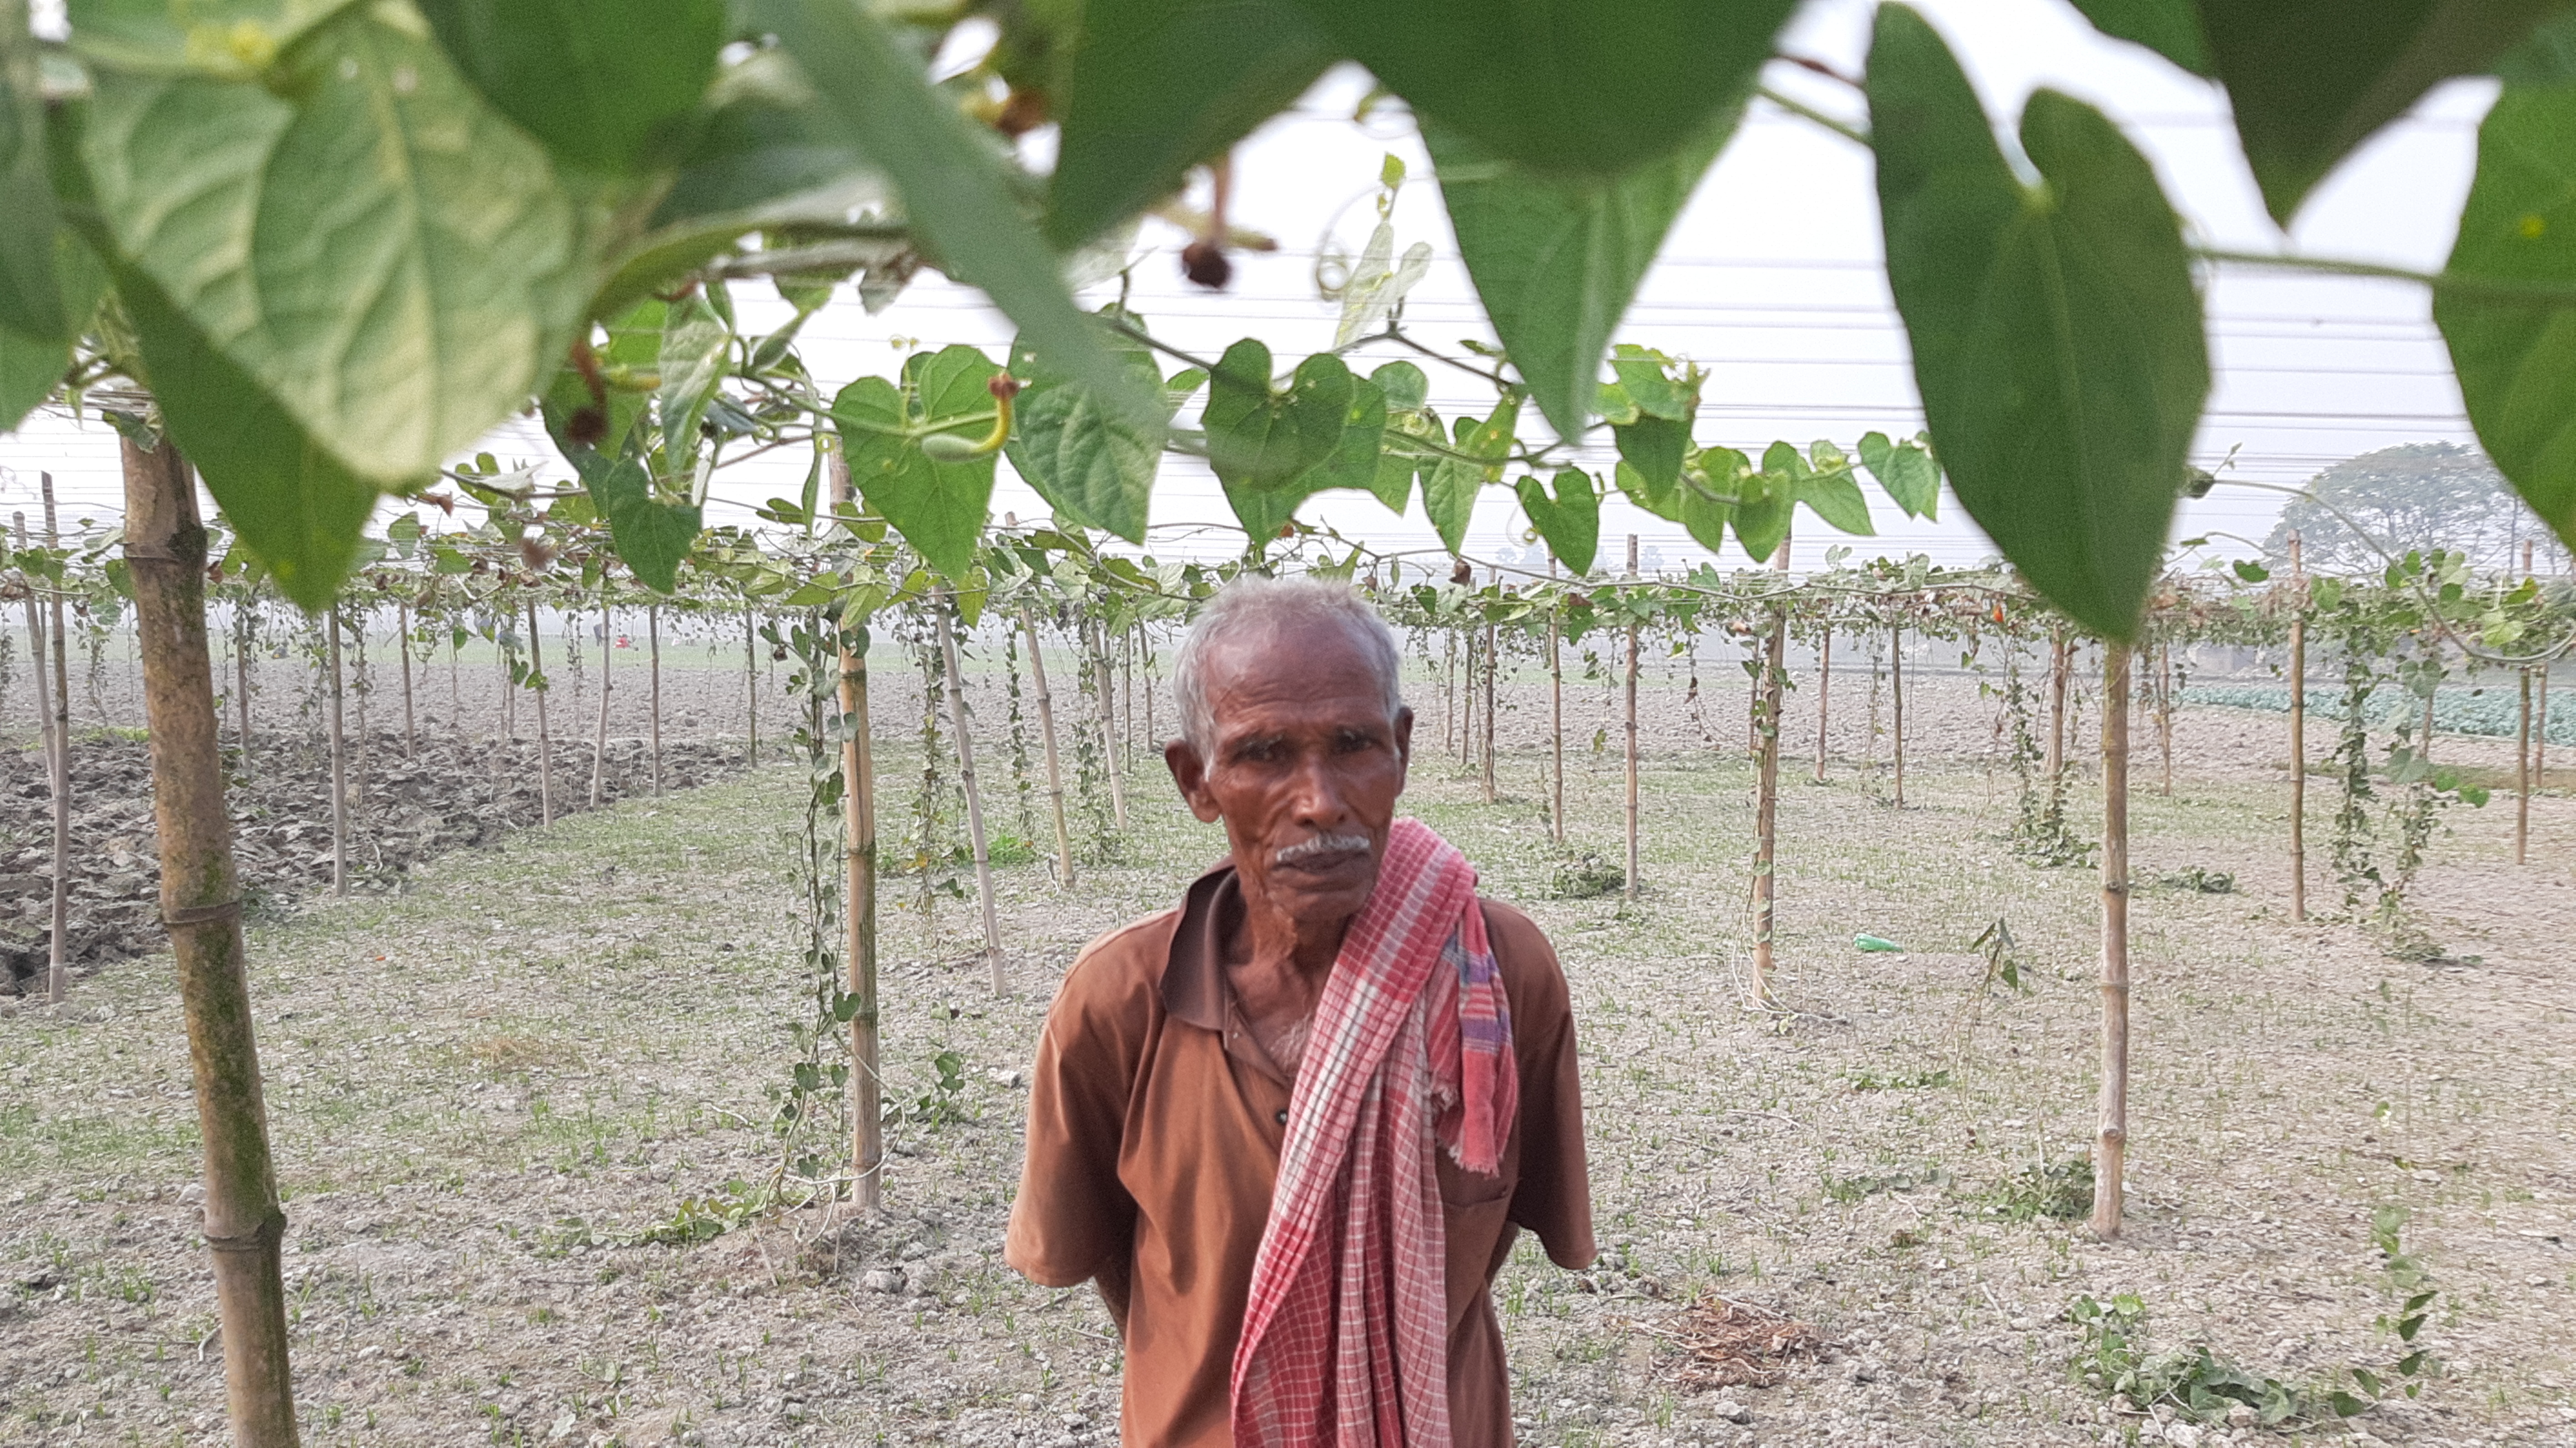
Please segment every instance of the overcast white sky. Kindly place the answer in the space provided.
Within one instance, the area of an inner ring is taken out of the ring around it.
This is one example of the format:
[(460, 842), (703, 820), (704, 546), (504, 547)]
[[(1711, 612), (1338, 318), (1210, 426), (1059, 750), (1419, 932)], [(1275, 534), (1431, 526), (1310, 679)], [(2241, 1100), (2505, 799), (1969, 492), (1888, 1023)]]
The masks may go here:
[[(1922, 426), (1903, 334), (1884, 285), (1870, 156), (1852, 143), (1759, 101), (1669, 239), (1618, 337), (1692, 358), (1710, 370), (1697, 437), (1757, 452), (1772, 439), (1853, 441), (1866, 430), (1908, 435)], [(2458, 81), (2434, 92), (2321, 186), (2287, 239), (2267, 219), (2235, 145), (2223, 93), (2140, 49), (2099, 37), (2063, 0), (1922, 0), (2007, 132), (2032, 89), (2051, 85), (2102, 106), (2148, 152), (2186, 223), (2208, 244), (2440, 267), (2475, 163), (2475, 125), (2494, 96), (2491, 81)], [(2211, 468), (2236, 448), (2235, 477), (2294, 485), (2346, 456), (2410, 440), (2473, 440), (2422, 290), (2405, 284), (2230, 267), (2207, 279), (2215, 387), (2194, 460)], [(1346, 67), (1238, 152), (1236, 220), (1278, 238), (1276, 255), (1240, 255), (1230, 291), (1204, 293), (1177, 275), (1178, 233), (1148, 222), (1130, 298), (1164, 340), (1212, 356), (1237, 337), (1259, 335), (1286, 362), (1329, 343), (1338, 309), (1316, 297), (1312, 266), (1327, 217), (1372, 190), (1382, 155), (1401, 155), (1413, 173), (1395, 215), (1400, 245), (1428, 240), (1439, 259), (1406, 308), (1410, 330), (1451, 351), (1459, 337), (1490, 335), (1451, 245), (1421, 145), (1400, 110), (1357, 125), (1349, 119), (1366, 77)], [(892, 339), (983, 345), (1000, 356), (1013, 329), (973, 291), (925, 273), (886, 313), (870, 318), (846, 292), (804, 330), (804, 355), (829, 386), (900, 364)], [(113, 516), (120, 493), (114, 432), (43, 412), (0, 442), (0, 519), (33, 500), (37, 471), (50, 470), (76, 515)], [(1829, 542), (1965, 565), (1992, 550), (1946, 497), (1939, 525), (1909, 523), (1871, 489), (1880, 537), (1846, 541), (1802, 520), (1795, 558), (1805, 567)], [(1212, 477), (1193, 460), (1167, 459), (1154, 499), (1155, 551), (1165, 557), (1226, 555), (1240, 544), (1177, 529), (1231, 518)], [(1873, 9), (1865, 0), (1811, 0), (1781, 47), (1859, 73)], [(1436, 546), (1419, 509), (1399, 518), (1362, 494), (1319, 496), (1300, 513), (1387, 548)], [(2185, 509), (2177, 535), (2263, 535), (2284, 500), (2279, 495), (2224, 488)], [(797, 488), (802, 457), (720, 473), (709, 521), (749, 522), (749, 506)], [(1604, 511), (1604, 562), (1632, 531), (1669, 566), (1707, 557), (1680, 529), (1614, 500)], [(1526, 525), (1506, 489), (1487, 489), (1468, 548), (1481, 557), (1519, 543)], [(1859, 97), (1832, 81), (1775, 64), (1767, 79), (1820, 109), (1860, 119)], [(1490, 387), (1431, 364), (1435, 402), (1447, 416), (1490, 406)], [(513, 420), (484, 444), (505, 459), (552, 456), (533, 420)], [(1004, 467), (993, 512), (1042, 517), (1045, 506)], [(1356, 252), (1373, 218), (1365, 202), (1343, 209), (1332, 242)], [(762, 285), (739, 288), (747, 327), (779, 305)], [(1084, 294), (1090, 304), (1115, 295), (1112, 282)]]

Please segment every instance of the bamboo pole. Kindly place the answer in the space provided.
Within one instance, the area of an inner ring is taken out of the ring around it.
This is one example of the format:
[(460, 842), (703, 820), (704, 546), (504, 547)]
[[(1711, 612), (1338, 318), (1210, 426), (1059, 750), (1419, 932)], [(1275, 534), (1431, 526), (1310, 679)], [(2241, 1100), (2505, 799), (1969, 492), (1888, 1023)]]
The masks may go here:
[(1486, 627), (1483, 646), (1484, 660), (1482, 753), (1482, 785), (1483, 801), (1490, 805), (1497, 801), (1497, 778), (1495, 705), (1498, 665), (1496, 626), (1489, 622)]
[(2173, 792), (2173, 710), (2171, 646), (2169, 642), (2159, 646), (2159, 676), (2157, 686), (2157, 723), (2161, 756), (2161, 794), (2169, 798)]
[(757, 719), (758, 674), (756, 628), (751, 606), (746, 603), (744, 611), (746, 647), (746, 729), (747, 764), (757, 767), (759, 738)]
[[(875, 783), (869, 715), (866, 633), (861, 632), (860, 647), (841, 650), (841, 687), (846, 855), (844, 915), (845, 990), (854, 1000), (850, 1018), (852, 1154), (856, 1204), (871, 1211), (881, 1205), (883, 1148), (880, 1013), (877, 977), (877, 853)], [(837, 482), (847, 479), (844, 464)]]
[(133, 582), (148, 725), (164, 922), (169, 929), (184, 1010), (206, 1166), (203, 1232), (212, 1254), (229, 1415), (237, 1448), (293, 1448), (297, 1440), (280, 1251), (285, 1221), (275, 1185), (247, 987), (230, 823), (226, 810), (203, 596), (207, 550), (188, 464), (167, 441), (149, 454), (124, 438), (124, 551)]
[(342, 621), (340, 605), (335, 602), (326, 615), (325, 626), (328, 630), (329, 706), (329, 753), (332, 795), (332, 887), (334, 896), (345, 896), (348, 823), (348, 800), (344, 722), (344, 684), (341, 635)]
[(1098, 716), (1103, 752), (1103, 766), (1111, 798), (1115, 828), (1122, 833), (1128, 828), (1127, 812), (1124, 800), (1122, 771), (1119, 766), (1117, 737), (1114, 725), (1115, 701), (1107, 647), (1105, 622), (1096, 625), (1098, 643), (1092, 659), (1099, 707)]
[(664, 788), (658, 606), (656, 602), (648, 604), (648, 705), (653, 793), (657, 799), (661, 797)]
[(1825, 782), (1827, 776), (1829, 711), (1833, 630), (1828, 622), (1821, 642), (1818, 672), (1818, 710), (1814, 778), (1817, 783)]
[(1456, 674), (1457, 635), (1454, 629), (1443, 628), (1444, 649), (1442, 669), (1443, 727), (1443, 754), (1455, 747), (1458, 732)]
[(538, 737), (541, 826), (550, 827), (552, 819), (551, 762), (551, 741), (546, 704), (549, 685), (542, 668), (537, 605), (532, 597), (528, 605), (530, 668), (530, 682), (534, 697)]
[(245, 783), (252, 777), (254, 752), (252, 746), (252, 670), (250, 655), (255, 644), (254, 615), (256, 583), (245, 583), (242, 601), (236, 606), (234, 636), (237, 683), (238, 735), (240, 747), (239, 767)]
[(1039, 637), (1032, 615), (1024, 613), (1020, 620), (1027, 646), (1046, 763), (1050, 807), (1057, 848), (1058, 885), (1069, 890), (1075, 883), (1075, 864), (1071, 848), (1060, 760), (1050, 687), (1046, 676)]
[[(48, 638), (53, 672), (53, 718), (50, 789), (53, 880), (49, 920), (48, 1001), (63, 1002), (68, 990), (69, 931), (68, 922), (70, 815), (70, 691), (68, 679), (68, 631), (61, 589), (50, 590)], [(59, 546), (58, 522), (50, 472), (40, 474), (47, 547)]]
[(2046, 762), (2046, 769), (2054, 801), (2061, 791), (2066, 760), (2068, 677), (2072, 663), (2072, 644), (2066, 632), (2061, 628), (2053, 631), (2049, 691), (2050, 731)]
[(1901, 648), (1901, 625), (1890, 624), (1890, 687), (1893, 773), (1893, 802), (1898, 809), (1904, 808), (1905, 758), (1904, 750), (1905, 738), (1903, 677), (1903, 662)]
[[(66, 997), (68, 972), (67, 920), (68, 892), (69, 795), (67, 710), (57, 712), (55, 696), (59, 691), (49, 678), (49, 633), (34, 581), (30, 574), (26, 607), (34, 680), (34, 695), (47, 774), (52, 831), (52, 873), (48, 911), (49, 932), (48, 1001), (59, 1005)], [(25, 515), (14, 515), (20, 548), (30, 546)], [(59, 636), (61, 621), (57, 618), (51, 634)]]
[(411, 641), (411, 617), (407, 601), (398, 600), (398, 630), (396, 639), (400, 664), (404, 715), (404, 742), (406, 759), (417, 759), (417, 748), (413, 686), (409, 648)]
[[(1781, 713), (1788, 618), (1787, 604), (1782, 601), (1771, 604), (1771, 626), (1765, 646), (1764, 668), (1757, 692), (1759, 733), (1756, 854), (1753, 884), (1755, 924), (1755, 976), (1757, 1004), (1767, 1010), (1776, 1004), (1772, 983), (1775, 966), (1777, 816)], [(1785, 577), (1789, 564), (1789, 546), (1785, 537), (1774, 555), (1773, 567)]]
[(2105, 1241), (2118, 1237), (2122, 1228), (2127, 1110), (2130, 985), (2128, 951), (2128, 782), (2131, 650), (2116, 642), (2105, 645), (2101, 719), (2104, 811), (2101, 872), (2101, 990), (2102, 996), (2101, 1075), (2092, 1230)]
[(2515, 826), (2515, 864), (2526, 865), (2532, 774), (2530, 763), (2530, 749), (2532, 738), (2532, 669), (2526, 665), (2520, 672), (2519, 729), (2517, 744), (2517, 808)]
[[(1566, 844), (1564, 750), (1560, 603), (1550, 609), (1548, 620), (1550, 689), (1550, 719), (1552, 762), (1552, 792), (1551, 823), (1555, 843), (1561, 848)], [(1555, 559), (1551, 556), (1549, 566), (1551, 579), (1555, 576)]]
[[(1625, 846), (1625, 870), (1623, 899), (1634, 902), (1639, 895), (1640, 849), (1639, 734), (1637, 700), (1639, 661), (1639, 625), (1632, 620), (1627, 630), (1624, 676)], [(1627, 540), (1627, 576), (1632, 580), (1638, 576), (1638, 535), (1630, 534)]]
[(2307, 920), (2304, 835), (2306, 779), (2304, 745), (2305, 726), (2306, 626), (2307, 592), (2303, 571), (2300, 536), (2294, 532), (2288, 536), (2288, 556), (2290, 561), (2292, 614), (2289, 637), (2289, 750), (2290, 784), (2289, 837), (2292, 917), (2295, 923)]
[(590, 807), (597, 810), (602, 804), (604, 792), (604, 756), (608, 725), (611, 694), (611, 666), (615, 644), (612, 615), (603, 586), (599, 674), (600, 693), (594, 738), (594, 750), (588, 797)]
[(967, 802), (969, 834), (975, 868), (985, 936), (985, 949), (995, 995), (1008, 995), (1008, 985), (1001, 942), (988, 847), (958, 655), (950, 615), (953, 603), (944, 591), (933, 606), (944, 664), (951, 722), (960, 764), (960, 778)]

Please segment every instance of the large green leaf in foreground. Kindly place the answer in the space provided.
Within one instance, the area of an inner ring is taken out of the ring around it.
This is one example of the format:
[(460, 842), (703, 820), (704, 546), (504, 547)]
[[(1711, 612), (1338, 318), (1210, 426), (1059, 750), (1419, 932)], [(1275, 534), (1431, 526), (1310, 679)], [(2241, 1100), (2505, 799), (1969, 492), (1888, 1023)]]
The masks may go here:
[(1487, 152), (1558, 176), (1608, 178), (1700, 142), (1721, 112), (1740, 103), (1796, 0), (1512, 0), (1304, 0), (1337, 44), (1439, 127), (1464, 136)]
[(1685, 146), (1607, 178), (1560, 178), (1502, 160), (1455, 133), (1427, 127), (1425, 134), (1461, 254), (1497, 335), (1540, 409), (1561, 439), (1577, 439), (1588, 419), (1608, 342), (1677, 215), (1737, 125), (1743, 108), (1741, 96)]
[(433, 43), (362, 8), (348, 11), (307, 37), (271, 88), (249, 83), (101, 70), (82, 149), (99, 207), (123, 259), (147, 275), (196, 331), (353, 473), (387, 483), (423, 477), (521, 405), (559, 359), (589, 294), (589, 271), (576, 252), (574, 219), (543, 152), (462, 84)]
[(2048, 90), (2032, 96), (2020, 139), (2044, 182), (2025, 188), (2006, 163), (1975, 95), (1946, 46), (1915, 11), (1890, 4), (1880, 9), (1868, 79), (1889, 280), (1912, 343), (1914, 372), (1936, 449), (1963, 506), (2032, 584), (2087, 628), (2108, 638), (2131, 638), (2162, 551), (2210, 374), (2200, 311), (2177, 221), (2144, 158), (2094, 109)]
[(616, 175), (645, 167), (659, 142), (673, 142), (707, 90), (727, 28), (724, 0), (415, 0), (458, 70), (492, 103), (573, 166)]
[(677, 569), (694, 545), (702, 527), (702, 510), (695, 505), (664, 503), (653, 498), (650, 476), (641, 463), (632, 457), (609, 458), (587, 448), (575, 448), (569, 454), (597, 510), (608, 522), (616, 552), (641, 583), (665, 595), (675, 590)]
[[(2530, 505), (2565, 540), (2576, 540), (2576, 310), (2462, 288), (2436, 290), (2433, 311), (2450, 349), (2466, 408), (2485, 450)], [(2478, 167), (2446, 271), (2453, 276), (2477, 281), (2576, 284), (2576, 89), (2508, 87), (2481, 125)]]

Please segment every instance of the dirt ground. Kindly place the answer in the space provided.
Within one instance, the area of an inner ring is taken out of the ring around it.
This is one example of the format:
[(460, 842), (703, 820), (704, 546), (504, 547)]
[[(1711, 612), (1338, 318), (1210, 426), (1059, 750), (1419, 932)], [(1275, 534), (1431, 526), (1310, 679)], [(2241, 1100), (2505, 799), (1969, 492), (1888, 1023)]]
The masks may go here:
[[(1443, 755), (1429, 693), (1410, 803), (1551, 933), (1574, 985), (1604, 1262), (1569, 1275), (1525, 1247), (1497, 1284), (1525, 1444), (2087, 1444), (2169, 1437), (2074, 1377), (2071, 1300), (2136, 1293), (2155, 1346), (2201, 1345), (2255, 1372), (2302, 1383), (2401, 1357), (2373, 1212), (2404, 1208), (2403, 1243), (2437, 1289), (2421, 1396), (2269, 1441), (2576, 1445), (2576, 1084), (2563, 940), (2576, 915), (2576, 799), (2534, 801), (2531, 865), (2511, 864), (2512, 801), (2446, 813), (2415, 901), (2438, 954), (2408, 962), (2350, 919), (2288, 920), (2279, 718), (2197, 709), (2177, 721), (2175, 795), (2163, 797), (2149, 732), (2137, 772), (2129, 1230), (2103, 1245), (2077, 1222), (1999, 1214), (2014, 1179), (2085, 1150), (2095, 1085), (2095, 875), (2013, 856), (2014, 781), (1993, 764), (1995, 703), (1968, 680), (1909, 681), (1907, 808), (1859, 773), (1868, 681), (1837, 677), (1829, 783), (1794, 782), (1782, 802), (1782, 1019), (1745, 1009), (1750, 794), (1739, 670), (1705, 655), (1700, 716), (1682, 701), (1683, 661), (1649, 682), (1642, 900), (1557, 898), (1541, 788), (1544, 689), (1508, 689), (1499, 803)], [(781, 1158), (772, 1123), (805, 1018), (793, 846), (803, 772), (777, 767), (422, 859), (390, 893), (304, 903), (252, 926), (253, 988), (286, 1209), (298, 1384), (310, 1443), (1087, 1445), (1115, 1441), (1118, 1354), (1090, 1293), (1031, 1288), (999, 1263), (1032, 1040), (1056, 979), (1090, 935), (1168, 903), (1221, 845), (1139, 770), (1121, 859), (1060, 892), (1042, 863), (998, 871), (1011, 992), (989, 991), (971, 903), (890, 881), (885, 941), (887, 1069), (900, 1106), (882, 1219), (787, 1213), (677, 1246)], [(0, 1443), (220, 1442), (221, 1349), (197, 1222), (194, 1108), (166, 956), (96, 963), (63, 1008), (0, 1003)], [(1814, 1325), (1826, 1349), (1767, 1387), (1692, 1388), (1674, 1337), (1683, 1303), (1705, 1291)], [(1615, 860), (1621, 772), (1600, 682), (1569, 683), (1571, 835)], [(900, 677), (884, 677), (880, 738), (890, 817), (910, 807)], [(1995, 985), (1971, 942), (1995, 919), (2009, 924), (2026, 993)], [(2323, 858), (2331, 798), (2311, 789), (2311, 898), (2341, 913)], [(2193, 868), (2234, 876), (2232, 894), (2155, 883)], [(1813, 749), (1809, 689), (1787, 722), (1793, 760)], [(998, 731), (1003, 703), (983, 678), (980, 730)], [(2462, 762), (2491, 764), (2486, 741), (2444, 741)], [(1863, 930), (1909, 947), (1898, 955), (1854, 951)]]

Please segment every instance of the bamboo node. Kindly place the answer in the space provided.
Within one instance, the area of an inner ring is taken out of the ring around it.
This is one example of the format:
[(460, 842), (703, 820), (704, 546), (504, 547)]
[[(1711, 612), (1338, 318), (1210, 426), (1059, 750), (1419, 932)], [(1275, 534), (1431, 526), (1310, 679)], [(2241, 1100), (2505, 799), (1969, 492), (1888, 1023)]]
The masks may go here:
[(212, 1251), (229, 1253), (246, 1253), (274, 1251), (282, 1241), (286, 1223), (283, 1213), (272, 1208), (256, 1228), (247, 1234), (231, 1235), (206, 1234), (204, 1240)]
[(163, 912), (162, 921), (165, 928), (174, 930), (206, 924), (238, 919), (242, 908), (240, 899), (236, 898), (208, 905), (183, 907)]

